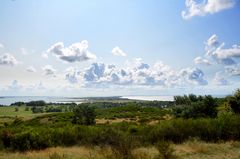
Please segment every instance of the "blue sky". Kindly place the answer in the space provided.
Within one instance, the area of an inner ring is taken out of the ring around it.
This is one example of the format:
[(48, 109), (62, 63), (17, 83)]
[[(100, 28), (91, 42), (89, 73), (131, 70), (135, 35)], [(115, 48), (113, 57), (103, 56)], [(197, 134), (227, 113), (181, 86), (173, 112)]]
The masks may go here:
[(78, 96), (137, 95), (171, 95), (187, 93), (208, 94), (228, 94), (239, 88), (240, 64), (240, 25), (239, 21), (240, 13), (240, 4), (238, 0), (188, 0), (184, 1), (168, 0), (151, 0), (147, 1), (127, 0), (93, 0), (89, 1), (85, 0), (50, 0), (34, 0), (30, 1), (24, 0), (1, 0), (0, 5), (0, 18), (1, 22), (0, 29), (0, 95), (55, 95)]

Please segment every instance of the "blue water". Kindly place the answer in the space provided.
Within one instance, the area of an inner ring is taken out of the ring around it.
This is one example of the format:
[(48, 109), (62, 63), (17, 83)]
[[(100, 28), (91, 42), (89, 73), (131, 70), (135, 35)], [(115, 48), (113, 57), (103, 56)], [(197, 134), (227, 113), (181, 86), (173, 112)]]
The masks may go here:
[[(11, 103), (18, 102), (26, 102), (39, 100), (43, 100), (48, 103), (50, 102), (55, 103), (69, 103), (73, 102), (78, 104), (83, 102), (88, 98), (75, 97), (69, 98), (71, 97), (59, 97), (41, 96), (3, 96), (1, 97), (0, 95), (0, 105), (10, 105)], [(134, 100), (138, 100), (155, 101), (173, 101), (173, 96), (123, 96), (119, 98), (125, 98)], [(212, 95), (215, 97), (224, 97), (227, 95)]]
[(50, 103), (48, 102), (57, 103), (69, 103), (73, 102), (77, 103), (81, 103), (83, 99), (81, 98), (73, 98), (61, 97), (57, 97), (41, 96), (3, 96), (5, 97), (0, 97), (0, 105), (10, 105), (12, 103), (21, 101), (19, 102), (27, 102), (31, 101), (44, 100), (44, 101)]
[[(0, 105), (9, 105), (15, 102), (26, 102), (39, 100), (43, 100), (48, 103), (50, 102), (55, 103), (69, 103), (73, 102), (78, 104), (84, 102), (82, 101), (87, 99), (85, 98), (80, 98), (82, 97), (76, 98), (62, 97), (58, 97), (40, 96), (2, 96), (4, 97), (0, 97)], [(155, 101), (153, 100), (160, 101), (173, 101), (173, 96), (124, 96), (120, 98), (124, 98), (136, 100), (142, 100)]]

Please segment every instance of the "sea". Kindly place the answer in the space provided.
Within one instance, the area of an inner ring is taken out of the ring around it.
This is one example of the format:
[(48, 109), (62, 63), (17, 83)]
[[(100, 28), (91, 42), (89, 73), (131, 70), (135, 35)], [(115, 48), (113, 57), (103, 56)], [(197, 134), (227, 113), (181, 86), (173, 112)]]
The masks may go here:
[(67, 97), (59, 97), (43, 96), (0, 96), (0, 105), (9, 105), (15, 102), (24, 102), (35, 101), (42, 100), (48, 103), (70, 103), (74, 102), (72, 103), (76, 103), (78, 104), (83, 102), (85, 100), (82, 98), (77, 98), (73, 97), (75, 98)]
[(123, 96), (119, 98), (122, 98), (134, 100), (138, 100), (153, 101), (172, 101), (174, 100), (174, 96)]
[[(43, 100), (48, 103), (52, 102), (53, 103), (73, 103), (71, 102), (78, 104), (83, 102), (86, 101), (87, 97), (81, 98), (83, 97), (60, 97), (42, 96), (0, 96), (0, 105), (9, 105), (15, 102), (27, 102), (32, 101)], [(118, 98), (122, 99), (121, 98), (133, 100), (137, 100), (154, 101), (173, 101), (173, 96), (122, 96)]]

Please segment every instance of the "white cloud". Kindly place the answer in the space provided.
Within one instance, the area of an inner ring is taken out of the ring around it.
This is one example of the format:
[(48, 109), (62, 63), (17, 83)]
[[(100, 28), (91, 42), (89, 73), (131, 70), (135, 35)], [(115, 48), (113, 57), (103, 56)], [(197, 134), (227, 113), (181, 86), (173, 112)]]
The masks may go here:
[(205, 49), (206, 51), (206, 56), (211, 58), (217, 62), (218, 63), (226, 65), (232, 65), (236, 64), (235, 58), (239, 58), (240, 56), (240, 46), (236, 45), (231, 46), (233, 47), (228, 48), (224, 48), (225, 44), (225, 43), (222, 42), (222, 43), (218, 41), (218, 39), (216, 35), (214, 35), (210, 37), (206, 43)]
[(189, 19), (195, 16), (204, 16), (208, 14), (213, 14), (221, 11), (227, 9), (232, 8), (235, 4), (235, 0), (202, 0), (201, 2), (197, 2), (194, 0), (185, 0), (186, 10), (182, 11), (182, 17), (185, 19)]
[(117, 46), (112, 49), (112, 54), (116, 56), (126, 56), (128, 55)]
[(217, 35), (213, 34), (205, 43), (205, 51), (206, 51), (205, 55), (205, 59), (201, 57), (198, 57), (194, 59), (195, 64), (210, 64), (209, 60), (214, 61), (210, 63), (213, 64), (213, 62), (214, 62), (218, 64), (229, 65), (234, 65), (238, 63), (240, 58), (240, 45), (233, 45), (233, 46), (229, 48), (225, 48), (225, 43), (219, 41)]
[(70, 67), (66, 69), (65, 72), (65, 79), (71, 84), (75, 84), (79, 82), (79, 78), (81, 78), (80, 74), (80, 70), (79, 72), (76, 68), (72, 67)]
[(167, 65), (166, 65), (161, 62), (157, 62), (151, 66), (142, 62), (138, 59), (129, 67), (123, 68), (119, 68), (114, 65), (107, 65), (103, 63), (94, 63), (87, 69), (83, 71), (85, 72), (78, 74), (83, 76), (83, 80), (87, 86), (105, 85), (103, 86), (110, 85), (131, 85), (154, 86), (152, 85), (159, 86), (169, 86), (169, 87), (189, 84), (198, 85), (206, 85), (207, 81), (204, 78), (204, 73), (200, 69), (196, 68), (189, 68), (178, 71), (172, 69)]
[(59, 42), (51, 46), (47, 51), (47, 53), (51, 53), (55, 54), (58, 58), (64, 61), (71, 63), (76, 62), (80, 62), (89, 60), (94, 59), (97, 57), (89, 51), (88, 48), (88, 41), (84, 40), (78, 43), (75, 43), (73, 44), (68, 47), (64, 47), (64, 44), (61, 42)]
[(207, 85), (208, 83), (204, 78), (203, 79), (204, 75), (203, 71), (198, 68), (189, 68), (181, 70), (180, 75), (181, 73), (181, 76), (186, 78), (186, 80), (190, 80), (189, 81), (199, 85)]
[(201, 57), (197, 57), (194, 59), (194, 63), (197, 64), (207, 65), (211, 65), (212, 64), (208, 61), (210, 60), (204, 59)]
[(55, 69), (50, 65), (44, 65), (46, 66), (42, 67), (43, 72), (44, 70), (44, 75), (46, 75), (55, 76), (56, 70), (57, 69)]
[(216, 85), (220, 86), (224, 85), (228, 85), (230, 83), (223, 77), (223, 73), (221, 72), (217, 72), (215, 75), (214, 80), (213, 78), (213, 83)]
[(26, 68), (26, 71), (29, 72), (36, 72), (36, 69), (32, 66), (30, 66)]
[(14, 66), (15, 65), (19, 64), (19, 63), (13, 55), (6, 53), (0, 56), (0, 65)]
[(224, 46), (224, 42), (221, 46), (216, 49), (213, 53), (213, 55), (214, 55), (218, 56), (216, 57), (220, 59), (235, 58), (239, 58), (240, 56), (240, 45), (238, 46), (239, 45), (235, 45), (230, 48), (225, 49), (223, 48)]
[(230, 66), (226, 67), (226, 72), (231, 75), (236, 76), (240, 76), (240, 64), (232, 66)]
[(207, 40), (206, 45), (209, 46), (217, 46), (219, 44), (218, 37), (216, 34), (214, 34)]

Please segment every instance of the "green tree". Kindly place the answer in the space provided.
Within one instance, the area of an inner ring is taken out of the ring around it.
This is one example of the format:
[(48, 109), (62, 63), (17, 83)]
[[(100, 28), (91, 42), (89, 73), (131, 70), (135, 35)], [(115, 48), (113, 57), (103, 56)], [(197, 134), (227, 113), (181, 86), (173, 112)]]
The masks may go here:
[[(206, 117), (216, 117), (217, 115), (217, 104), (216, 99), (209, 95), (204, 97), (203, 97), (201, 101), (191, 102), (191, 104), (190, 105), (184, 104), (186, 105), (177, 105), (177, 106), (173, 108), (173, 114), (177, 117), (189, 118)], [(195, 100), (195, 97), (194, 98)]]
[(82, 104), (80, 105), (73, 110), (74, 115), (73, 118), (72, 123), (77, 124), (87, 125), (91, 125), (95, 124), (95, 117), (96, 119), (95, 109), (93, 107), (89, 107), (87, 104)]
[(228, 99), (228, 105), (230, 106), (234, 113), (238, 113), (239, 115), (240, 111), (240, 89), (239, 89), (235, 92), (234, 96), (233, 96)]

